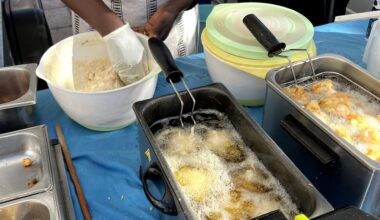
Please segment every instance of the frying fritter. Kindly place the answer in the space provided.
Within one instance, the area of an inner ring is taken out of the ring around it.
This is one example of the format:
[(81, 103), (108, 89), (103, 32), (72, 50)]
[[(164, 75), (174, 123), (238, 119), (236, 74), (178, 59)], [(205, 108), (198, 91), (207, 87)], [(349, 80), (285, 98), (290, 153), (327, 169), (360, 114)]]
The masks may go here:
[(242, 149), (238, 146), (238, 144), (234, 139), (231, 134), (227, 133), (226, 130), (212, 130), (210, 128), (207, 132), (205, 141), (205, 145), (214, 153), (228, 162), (235, 162), (235, 163), (243, 161), (245, 158), (245, 154)]
[(255, 168), (247, 167), (239, 169), (238, 169), (234, 171), (231, 173), (232, 179), (232, 181), (236, 188), (242, 188), (251, 192), (256, 193), (265, 193), (269, 192), (273, 190), (272, 188), (263, 184), (264, 180), (268, 178), (267, 174), (262, 172), (257, 172)]
[(349, 132), (346, 127), (340, 126), (336, 126), (334, 131), (341, 137), (347, 141), (348, 142), (352, 143), (352, 140), (349, 134)]
[(372, 128), (366, 128), (361, 131), (359, 135), (359, 139), (365, 143), (372, 145), (376, 145), (379, 146), (380, 144), (380, 131), (378, 129)]
[(329, 96), (325, 97), (322, 98), (319, 102), (319, 104), (322, 110), (330, 114), (337, 116), (341, 116), (343, 117), (349, 114), (352, 108), (352, 104), (350, 100), (353, 97), (345, 93), (340, 92), (336, 92)]
[(323, 96), (331, 94), (335, 92), (334, 87), (334, 86), (333, 82), (329, 79), (325, 79), (323, 80), (322, 80), (312, 84), (310, 88), (310, 89), (314, 94)]
[(172, 131), (168, 134), (168, 141), (166, 145), (167, 150), (168, 154), (175, 155), (173, 154), (182, 155), (187, 155), (192, 153), (198, 150), (200, 145), (200, 141), (198, 136), (197, 138), (197, 134), (193, 134), (189, 131), (181, 129), (177, 129)]
[(222, 218), (222, 214), (219, 212), (212, 212), (208, 213), (205, 217), (206, 220), (221, 220)]
[(188, 166), (183, 166), (174, 172), (176, 180), (183, 188), (189, 195), (192, 200), (197, 202), (201, 202), (205, 200), (205, 198), (213, 184), (215, 178), (213, 174), (208, 170), (203, 168), (199, 168)]
[(349, 124), (357, 128), (362, 129), (367, 128), (369, 126), (367, 118), (366, 119), (363, 115), (357, 114), (348, 114), (346, 117), (349, 122)]
[(287, 93), (295, 100), (301, 104), (303, 105), (309, 102), (309, 101), (311, 97), (309, 93), (304, 90), (304, 87), (297, 85), (290, 87), (285, 87), (284, 90)]
[(318, 101), (314, 100), (312, 100), (306, 104), (305, 107), (305, 108), (313, 113), (318, 114), (320, 114), (321, 111)]
[(372, 159), (378, 162), (380, 162), (380, 148), (378, 147), (374, 148), (376, 147), (374, 147), (369, 149), (368, 150), (366, 153), (367, 156)]
[(230, 215), (231, 219), (235, 220), (247, 219), (251, 219), (253, 216), (256, 209), (255, 205), (250, 201), (242, 201), (236, 204), (238, 205), (234, 207), (227, 207), (223, 209)]

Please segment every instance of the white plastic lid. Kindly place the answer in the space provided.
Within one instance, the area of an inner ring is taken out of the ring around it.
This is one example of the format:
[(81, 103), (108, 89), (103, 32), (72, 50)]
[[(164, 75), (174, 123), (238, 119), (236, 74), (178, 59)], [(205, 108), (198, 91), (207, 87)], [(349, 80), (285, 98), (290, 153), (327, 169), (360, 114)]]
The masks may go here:
[[(268, 59), (267, 52), (265, 49), (248, 30), (242, 21), (245, 16), (249, 14), (255, 14), (275, 36), (281, 42), (287, 43), (286, 49), (306, 49), (312, 40), (314, 31), (311, 22), (305, 17), (296, 11), (283, 7), (277, 5), (261, 3), (231, 3), (227, 4), (217, 4), (207, 19), (206, 24), (210, 40), (219, 48), (233, 55), (253, 59)], [(282, 54), (290, 56), (293, 55), (290, 51)]]

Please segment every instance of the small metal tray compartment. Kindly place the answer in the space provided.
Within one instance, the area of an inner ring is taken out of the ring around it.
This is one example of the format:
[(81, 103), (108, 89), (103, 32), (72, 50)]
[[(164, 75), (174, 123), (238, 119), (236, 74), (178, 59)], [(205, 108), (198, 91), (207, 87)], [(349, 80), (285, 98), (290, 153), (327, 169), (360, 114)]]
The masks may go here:
[[(274, 176), (286, 190), (300, 211), (311, 217), (319, 216), (332, 210), (330, 205), (283, 153), (264, 131), (244, 110), (237, 102), (222, 84), (213, 84), (209, 86), (192, 89), (191, 92), (197, 101), (195, 110), (208, 109), (213, 109), (226, 114), (229, 119), (236, 130), (241, 136), (245, 144), (255, 153), (258, 158), (264, 165)], [(175, 177), (170, 170), (169, 166), (159, 148), (154, 136), (151, 126), (158, 121), (167, 118), (178, 117), (178, 109), (180, 109), (180, 104), (176, 95), (172, 94), (165, 96), (151, 99), (135, 103), (133, 107), (135, 112), (139, 127), (139, 138), (141, 162), (140, 174), (142, 179), (145, 194), (152, 204), (164, 213), (170, 215), (175, 215), (177, 219), (195, 219), (175, 181)], [(162, 200), (157, 200), (151, 195), (147, 186), (147, 181), (151, 179), (161, 179), (165, 183), (166, 189)], [(192, 103), (190, 97), (186, 92), (182, 92), (181, 95), (185, 104), (184, 113), (191, 112), (191, 104), (185, 103)]]
[[(60, 146), (56, 141), (50, 141), (46, 125), (42, 125), (0, 135), (0, 177), (0, 215), (0, 219), (49, 219), (56, 220), (75, 219), (74, 210), (68, 184), (65, 167)], [(22, 159), (27, 158), (32, 158), (32, 163), (28, 166), (23, 165)], [(28, 186), (29, 179), (35, 178), (39, 181)]]
[(35, 72), (37, 65), (35, 64), (27, 64), (21, 65), (0, 68), (0, 131), (1, 133), (29, 127), (34, 125), (34, 117), (33, 112), (36, 101), (37, 78)]
[(19, 131), (12, 132), (0, 135), (0, 177), (0, 202), (2, 202), (49, 190), (52, 186), (52, 180), (48, 149), (48, 141), (41, 126), (26, 129)]
[[(310, 66), (307, 62), (298, 62), (293, 64), (295, 77), (290, 67), (284, 67), (275, 69), (268, 73), (266, 78), (267, 86), (267, 95), (264, 110), (263, 128), (273, 139), (304, 174), (328, 200), (336, 208), (353, 205), (380, 218), (380, 163), (369, 158), (342, 138), (312, 113), (308, 111), (284, 92), (283, 87), (294, 84), (294, 78), (300, 83), (312, 80)], [(378, 100), (380, 96), (380, 81), (367, 74), (365, 70), (346, 59), (339, 56), (326, 54), (312, 58), (317, 78), (332, 77), (348, 82), (360, 91)]]
[(36, 219), (51, 220), (60, 219), (60, 213), (57, 208), (56, 201), (52, 192), (47, 192), (35, 195), (28, 197), (15, 200), (2, 204), (0, 204), (0, 219)]

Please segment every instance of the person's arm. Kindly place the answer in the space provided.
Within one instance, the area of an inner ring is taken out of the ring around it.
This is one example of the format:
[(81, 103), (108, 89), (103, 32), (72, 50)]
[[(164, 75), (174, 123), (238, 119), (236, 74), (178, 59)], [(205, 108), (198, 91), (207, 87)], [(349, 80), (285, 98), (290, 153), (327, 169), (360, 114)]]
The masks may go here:
[(142, 27), (133, 28), (137, 32), (144, 33), (151, 37), (158, 37), (165, 40), (169, 33), (177, 16), (183, 11), (188, 9), (194, 6), (199, 1), (195, 0), (169, 0), (163, 4), (147, 23)]
[(130, 27), (128, 23), (125, 24), (102, 0), (62, 0), (64, 3), (94, 28), (102, 35), (107, 50), (108, 56), (114, 68), (118, 73), (120, 79), (126, 84), (132, 83), (144, 76), (145, 72), (144, 59), (143, 60), (144, 48), (136, 34)]
[(94, 28), (103, 36), (108, 34), (120, 27), (124, 25), (123, 21), (110, 9), (107, 6), (102, 0), (62, 0), (65, 4)]

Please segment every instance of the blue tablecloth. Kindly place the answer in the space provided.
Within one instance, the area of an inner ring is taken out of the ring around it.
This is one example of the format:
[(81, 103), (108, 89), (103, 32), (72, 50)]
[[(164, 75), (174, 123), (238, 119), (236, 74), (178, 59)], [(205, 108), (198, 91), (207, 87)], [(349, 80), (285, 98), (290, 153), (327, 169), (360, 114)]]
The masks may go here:
[[(56, 103), (49, 90), (38, 91), (36, 111), (38, 124), (47, 124), (51, 138), (55, 138), (54, 125), (58, 123), (61, 124), (73, 161), (93, 219), (159, 219), (159, 213), (148, 201), (145, 196), (138, 176), (138, 172), (140, 163), (139, 150), (137, 139), (137, 126), (133, 124), (126, 128), (111, 132), (95, 132), (82, 127), (70, 119)], [(364, 63), (361, 61), (365, 45), (365, 30), (369, 21), (360, 21), (358, 22), (335, 23), (321, 26), (315, 28), (315, 40), (319, 54), (326, 53), (333, 53), (341, 55), (364, 67)], [(185, 79), (191, 88), (209, 84), (212, 82), (209, 76), (202, 54), (197, 54), (191, 56), (178, 59), (177, 63), (179, 67), (185, 74)], [(159, 78), (155, 96), (172, 93), (172, 88), (166, 83), (162, 73)], [(83, 219), (75, 191), (70, 179), (70, 189), (77, 219)], [(263, 107), (245, 108), (251, 116), (261, 123), (262, 119)]]

